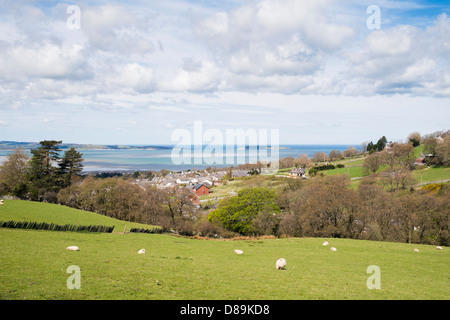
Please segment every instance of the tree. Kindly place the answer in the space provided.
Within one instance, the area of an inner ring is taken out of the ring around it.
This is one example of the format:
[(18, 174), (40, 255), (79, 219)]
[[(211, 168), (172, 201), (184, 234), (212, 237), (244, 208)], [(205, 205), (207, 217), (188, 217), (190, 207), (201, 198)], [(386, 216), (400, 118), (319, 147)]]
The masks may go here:
[(302, 168), (306, 168), (311, 165), (311, 161), (306, 154), (300, 154), (295, 160), (295, 166), (298, 167)]
[(178, 221), (186, 219), (190, 219), (195, 218), (195, 212), (193, 202), (195, 196), (193, 192), (189, 188), (181, 187), (175, 187), (170, 189), (167, 193), (166, 203), (168, 207), (173, 225), (175, 225)]
[(398, 165), (408, 168), (412, 168), (415, 161), (415, 157), (414, 148), (411, 143), (404, 143), (406, 144), (398, 143), (393, 143), (390, 149), (385, 152), (384, 155), (386, 163), (391, 167)]
[(393, 166), (386, 169), (379, 173), (382, 178), (382, 183), (387, 187), (389, 187), (389, 191), (393, 192), (400, 189), (405, 189), (412, 186), (416, 181), (412, 174), (410, 170), (406, 168), (397, 166)]
[(413, 147), (416, 147), (420, 145), (421, 140), (421, 136), (419, 132), (413, 132), (408, 135), (407, 140), (412, 143)]
[(333, 151), (330, 151), (329, 155), (329, 159), (330, 161), (334, 161), (338, 160), (342, 157), (342, 153), (340, 151), (336, 150), (331, 150)]
[[(263, 229), (267, 230), (270, 229), (272, 230), (276, 227), (270, 228), (266, 224), (276, 222), (272, 217), (274, 213), (276, 217), (280, 210), (276, 204), (276, 194), (271, 190), (264, 188), (245, 188), (238, 192), (238, 195), (221, 201), (218, 206), (218, 208), (210, 213), (208, 219), (212, 223), (218, 223), (228, 230), (245, 235), (253, 235), (258, 233)], [(260, 214), (264, 214), (261, 218), (256, 220)]]
[(372, 141), (368, 143), (366, 148), (369, 153), (370, 154), (374, 152), (376, 152), (376, 148)]
[(436, 155), (436, 161), (434, 162), (438, 165), (441, 165), (446, 166), (450, 165), (450, 135), (448, 135), (443, 138), (443, 141), (439, 142), (436, 147), (436, 152), (435, 157)]
[(346, 177), (338, 176), (330, 176), (312, 181), (309, 185), (298, 192), (296, 198), (297, 205), (293, 205), (294, 210), (293, 213), (298, 215), (302, 231), (304, 236), (339, 237), (357, 237), (362, 231), (362, 227), (361, 222), (363, 218), (359, 216), (358, 211), (359, 203), (356, 192), (352, 190), (348, 187), (350, 182)]
[(344, 157), (352, 157), (357, 155), (358, 153), (357, 149), (353, 146), (349, 146), (348, 149), (343, 152)]
[(59, 144), (63, 141), (49, 140), (40, 141), (40, 147), (36, 149), (31, 150), (32, 156), (30, 163), (30, 177), (31, 183), (30, 187), (33, 200), (42, 200), (43, 195), (48, 191), (55, 192), (59, 189), (59, 182), (56, 176), (57, 171), (53, 164), (58, 163), (60, 158), (59, 153)]
[(376, 147), (376, 151), (383, 151), (387, 144), (387, 142), (388, 142), (386, 137), (384, 136), (381, 138), (380, 138), (375, 146)]
[(77, 151), (73, 148), (71, 148), (63, 153), (64, 155), (59, 164), (60, 173), (63, 177), (64, 185), (67, 186), (71, 184), (71, 177), (82, 172), (83, 168), (82, 162), (83, 162), (82, 154)]
[(45, 140), (40, 142), (41, 147), (31, 150), (31, 152), (33, 155), (31, 161), (31, 166), (32, 174), (35, 178), (49, 175), (53, 172), (52, 162), (58, 162), (60, 158), (59, 151), (60, 151), (59, 146), (63, 141), (49, 140)]
[(375, 173), (380, 167), (383, 163), (384, 159), (382, 154), (378, 152), (370, 154), (366, 157), (364, 161), (362, 166), (362, 170), (363, 174)]
[(0, 170), (0, 182), (6, 186), (6, 191), (14, 194), (19, 197), (23, 197), (26, 192), (26, 188), (27, 176), (29, 168), (28, 162), (29, 158), (22, 149), (18, 148), (15, 151), (8, 155), (6, 160)]
[(360, 148), (361, 153), (363, 154), (367, 152), (368, 152), (368, 142), (365, 141), (361, 143)]
[(326, 162), (328, 160), (328, 156), (323, 152), (316, 152), (311, 159), (311, 161), (316, 162)]

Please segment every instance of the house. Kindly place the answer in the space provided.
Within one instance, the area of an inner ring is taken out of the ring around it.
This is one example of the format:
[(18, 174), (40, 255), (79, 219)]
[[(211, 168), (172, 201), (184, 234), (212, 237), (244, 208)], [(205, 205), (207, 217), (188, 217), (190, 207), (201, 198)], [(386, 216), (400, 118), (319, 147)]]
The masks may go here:
[(416, 159), (414, 164), (417, 165), (425, 165), (424, 160), (424, 158), (419, 158), (417, 159)]
[(207, 179), (205, 179), (200, 182), (203, 184), (204, 184), (209, 188), (213, 186), (213, 182)]
[(191, 202), (196, 205), (199, 205), (200, 203), (200, 198), (194, 193), (192, 193), (192, 196), (190, 198)]
[(188, 185), (189, 183), (189, 181), (185, 180), (186, 181), (178, 179), (177, 178), (176, 183), (179, 185)]
[(304, 168), (296, 168), (292, 169), (289, 173), (289, 176), (294, 177), (305, 177), (305, 174), (306, 172)]
[(202, 195), (206, 195), (210, 193), (210, 191), (208, 187), (204, 184), (198, 184), (193, 187), (193, 192), (198, 196)]
[(233, 178), (238, 177), (244, 177), (249, 176), (248, 171), (246, 170), (232, 170), (232, 176)]

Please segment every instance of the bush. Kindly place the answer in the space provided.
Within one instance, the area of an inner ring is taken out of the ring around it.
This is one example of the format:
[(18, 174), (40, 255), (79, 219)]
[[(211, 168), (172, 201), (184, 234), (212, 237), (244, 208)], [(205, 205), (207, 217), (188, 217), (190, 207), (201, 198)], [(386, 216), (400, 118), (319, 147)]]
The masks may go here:
[[(314, 173), (317, 173), (317, 171), (322, 171), (335, 169), (337, 167), (331, 164), (327, 164), (329, 165), (315, 166), (309, 170), (310, 174), (312, 169)], [(343, 167), (342, 163), (341, 166)]]
[(433, 184), (429, 184), (423, 187), (422, 186), (422, 190), (428, 191), (433, 192), (431, 193), (437, 192), (443, 188), (444, 186), (444, 184), (442, 183), (435, 183)]
[(314, 176), (316, 175), (318, 171), (316, 167), (312, 167), (314, 168), (309, 169), (309, 174), (310, 176)]

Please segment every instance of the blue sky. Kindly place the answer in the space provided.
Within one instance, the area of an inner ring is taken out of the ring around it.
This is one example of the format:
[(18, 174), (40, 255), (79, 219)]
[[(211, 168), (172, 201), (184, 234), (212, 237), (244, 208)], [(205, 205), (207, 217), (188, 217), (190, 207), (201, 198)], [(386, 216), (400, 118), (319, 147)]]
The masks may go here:
[[(392, 141), (404, 140), (413, 130), (425, 134), (448, 128), (450, 112), (450, 7), (446, 1), (361, 1), (305, 0), (195, 1), (191, 0), (119, 1), (6, 1), (0, 10), (0, 140), (33, 141), (56, 139), (74, 143), (109, 144), (171, 144), (171, 133), (178, 129), (192, 130), (194, 121), (202, 121), (204, 128), (224, 131), (228, 129), (279, 129), (281, 144), (358, 144), (385, 136)], [(365, 11), (371, 4), (381, 8), (380, 30), (368, 30), (366, 22), (370, 15)], [(67, 27), (68, 5), (77, 5), (80, 10), (79, 30)]]

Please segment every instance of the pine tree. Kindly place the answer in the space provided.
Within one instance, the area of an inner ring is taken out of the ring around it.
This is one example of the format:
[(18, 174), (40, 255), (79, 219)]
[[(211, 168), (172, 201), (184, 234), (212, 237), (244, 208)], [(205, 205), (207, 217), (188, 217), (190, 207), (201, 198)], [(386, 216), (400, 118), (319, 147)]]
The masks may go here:
[(79, 174), (83, 169), (82, 163), (84, 159), (82, 158), (82, 154), (75, 149), (71, 148), (63, 153), (64, 155), (59, 164), (59, 172), (63, 177), (64, 182), (65, 186), (70, 186), (71, 177), (75, 174)]

